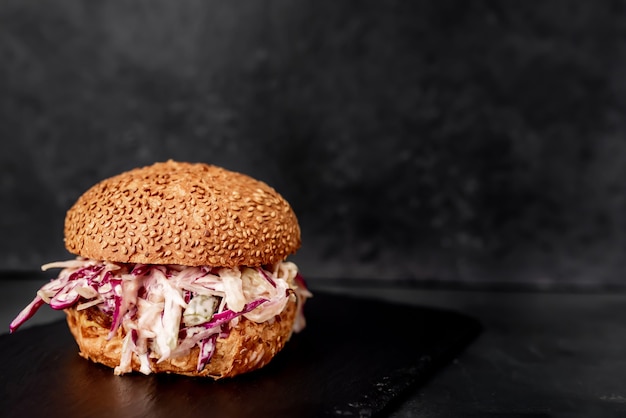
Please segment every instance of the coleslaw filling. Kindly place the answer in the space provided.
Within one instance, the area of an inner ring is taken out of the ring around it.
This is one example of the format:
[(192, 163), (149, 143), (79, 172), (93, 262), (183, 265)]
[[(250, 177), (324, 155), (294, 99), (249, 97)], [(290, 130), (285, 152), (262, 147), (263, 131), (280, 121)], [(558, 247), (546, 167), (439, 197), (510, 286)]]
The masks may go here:
[(303, 309), (306, 299), (312, 296), (294, 263), (283, 261), (271, 266), (230, 268), (200, 267), (116, 263), (77, 257), (76, 259), (51, 263), (42, 266), (42, 270), (61, 268), (59, 276), (41, 287), (34, 298), (17, 316), (10, 325), (10, 332), (14, 332), (45, 304), (58, 310), (74, 307), (78, 310), (96, 308), (112, 318), (107, 339), (111, 339), (122, 328), (124, 336), (120, 361), (114, 372), (119, 375), (130, 372), (133, 354), (139, 358), (141, 373), (148, 374), (152, 373), (151, 358), (160, 362), (188, 354), (193, 347), (199, 347), (197, 370), (201, 371), (213, 356), (218, 337), (226, 337), (230, 329), (237, 325), (241, 317), (257, 322), (273, 321), (283, 310), (290, 299), (296, 298), (297, 311), (292, 332), (300, 332), (306, 325)]

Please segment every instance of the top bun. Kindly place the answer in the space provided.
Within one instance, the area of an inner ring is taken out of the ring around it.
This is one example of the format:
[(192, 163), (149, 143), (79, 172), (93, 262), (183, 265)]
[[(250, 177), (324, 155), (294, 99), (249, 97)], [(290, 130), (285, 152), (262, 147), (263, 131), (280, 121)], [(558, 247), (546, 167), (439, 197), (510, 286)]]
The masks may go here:
[(86, 191), (68, 211), (65, 220), (65, 246), (71, 253), (91, 259), (127, 263), (156, 264), (174, 264), (192, 266), (204, 265), (217, 267), (260, 266), (279, 262), (298, 250), (301, 243), (300, 230), (296, 216), (288, 202), (267, 184), (243, 174), (206, 164), (169, 161), (134, 169), (101, 181)]

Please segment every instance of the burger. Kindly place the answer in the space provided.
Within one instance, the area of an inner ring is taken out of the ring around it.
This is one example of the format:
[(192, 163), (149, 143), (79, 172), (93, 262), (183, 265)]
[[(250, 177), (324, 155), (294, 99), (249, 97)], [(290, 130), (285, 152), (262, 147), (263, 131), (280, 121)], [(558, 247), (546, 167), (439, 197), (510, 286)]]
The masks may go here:
[(296, 265), (286, 259), (300, 248), (301, 238), (297, 217), (288, 202), (270, 186), (247, 175), (204, 163), (177, 162), (170, 160), (124, 172), (101, 181), (82, 194), (67, 212), (64, 225), (65, 247), (76, 258), (42, 265), (43, 270), (60, 269), (58, 276), (41, 287), (34, 298), (9, 325), (13, 333), (43, 305), (65, 312), (68, 326), (78, 346), (80, 356), (112, 368), (115, 375), (138, 372), (143, 374), (166, 373), (221, 379), (256, 370), (268, 364), (283, 348), (294, 332), (299, 332), (305, 328), (303, 305), (311, 295)]

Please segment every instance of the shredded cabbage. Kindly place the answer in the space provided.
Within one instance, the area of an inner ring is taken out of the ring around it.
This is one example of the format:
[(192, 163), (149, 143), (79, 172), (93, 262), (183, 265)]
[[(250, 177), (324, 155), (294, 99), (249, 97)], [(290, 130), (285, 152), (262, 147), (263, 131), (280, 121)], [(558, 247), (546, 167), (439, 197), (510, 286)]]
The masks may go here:
[(198, 371), (203, 369), (214, 352), (217, 338), (227, 336), (230, 329), (236, 325), (241, 317), (257, 322), (270, 321), (284, 309), (289, 300), (295, 298), (297, 303), (297, 315), (293, 330), (299, 333), (305, 326), (303, 304), (311, 295), (294, 262), (282, 262), (262, 268), (243, 267), (239, 268), (188, 267), (173, 265), (151, 265), (104, 262), (78, 257), (76, 259), (45, 264), (41, 269), (61, 268), (58, 277), (41, 287), (32, 301), (16, 317), (10, 325), (10, 332), (14, 332), (46, 303), (55, 310), (73, 307), (79, 310), (91, 308), (99, 309), (112, 318), (108, 338), (112, 338), (122, 328), (124, 336), (120, 362), (115, 369), (115, 374), (130, 373), (133, 354), (139, 359), (141, 372), (149, 375), (152, 371), (150, 358), (158, 362), (188, 354), (193, 347), (199, 347)]

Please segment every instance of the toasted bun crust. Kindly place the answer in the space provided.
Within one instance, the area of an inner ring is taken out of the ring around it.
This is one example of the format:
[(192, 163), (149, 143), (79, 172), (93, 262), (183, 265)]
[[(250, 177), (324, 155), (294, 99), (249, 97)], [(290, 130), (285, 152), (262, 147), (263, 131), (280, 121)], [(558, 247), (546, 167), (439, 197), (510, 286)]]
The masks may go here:
[(125, 172), (102, 181), (87, 190), (68, 211), (65, 220), (65, 246), (71, 253), (88, 258), (107, 261), (152, 264), (175, 264), (193, 266), (205, 265), (226, 267), (266, 265), (281, 261), (299, 249), (301, 243), (300, 230), (296, 216), (287, 201), (271, 187), (246, 175), (203, 163), (184, 163), (171, 160)]
[[(198, 372), (196, 368), (199, 349), (194, 346), (189, 355), (157, 363), (155, 359), (151, 359), (152, 373), (171, 373), (192, 376), (202, 376), (217, 379), (231, 377), (258, 369), (266, 365), (284, 346), (291, 336), (293, 325), (296, 315), (296, 302), (294, 296), (280, 315), (272, 321), (258, 323), (242, 318), (237, 326), (232, 328), (227, 338), (218, 338), (213, 356), (202, 371)], [(101, 325), (95, 318), (91, 309), (78, 311), (72, 307), (65, 310), (69, 328), (79, 347), (81, 356), (92, 361), (114, 368), (119, 364), (124, 333), (121, 326), (113, 339), (107, 340), (109, 330)], [(139, 371), (140, 367), (139, 359), (133, 354), (132, 363), (132, 371)]]

